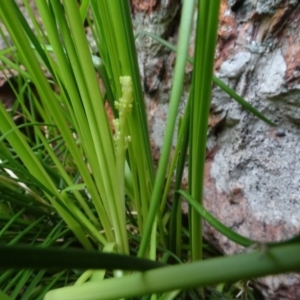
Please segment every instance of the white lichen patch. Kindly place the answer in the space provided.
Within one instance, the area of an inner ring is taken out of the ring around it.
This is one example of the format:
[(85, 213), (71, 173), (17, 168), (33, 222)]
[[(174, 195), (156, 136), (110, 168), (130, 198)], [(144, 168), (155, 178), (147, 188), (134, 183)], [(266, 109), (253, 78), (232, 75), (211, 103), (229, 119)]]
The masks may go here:
[(235, 78), (239, 77), (241, 74), (246, 68), (251, 56), (250, 52), (243, 51), (236, 54), (228, 60), (223, 62), (220, 68), (219, 75), (220, 77)]
[(258, 79), (260, 83), (260, 93), (269, 96), (275, 95), (281, 92), (283, 87), (285, 83), (286, 65), (284, 58), (282, 55), (280, 50), (277, 50), (274, 54), (267, 56), (265, 60), (265, 64), (262, 64), (259, 73)]

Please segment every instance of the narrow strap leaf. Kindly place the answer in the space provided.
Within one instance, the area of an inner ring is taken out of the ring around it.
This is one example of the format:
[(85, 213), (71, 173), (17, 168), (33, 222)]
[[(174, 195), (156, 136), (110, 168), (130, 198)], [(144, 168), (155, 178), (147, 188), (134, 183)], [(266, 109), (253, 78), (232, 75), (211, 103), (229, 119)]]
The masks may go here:
[(127, 270), (144, 271), (164, 266), (164, 264), (159, 262), (134, 257), (130, 256), (111, 253), (106, 253), (95, 251), (88, 251), (76, 249), (68, 249), (44, 248), (36, 248), (25, 246), (0, 246), (0, 268), (40, 268), (38, 269), (47, 268), (69, 269), (73, 268), (80, 269), (94, 269)]
[(257, 243), (257, 242), (247, 238), (235, 232), (229, 228), (227, 227), (215, 218), (197, 202), (185, 191), (179, 189), (178, 193), (180, 193), (189, 203), (208, 223), (229, 239), (243, 246), (248, 247), (252, 245)]

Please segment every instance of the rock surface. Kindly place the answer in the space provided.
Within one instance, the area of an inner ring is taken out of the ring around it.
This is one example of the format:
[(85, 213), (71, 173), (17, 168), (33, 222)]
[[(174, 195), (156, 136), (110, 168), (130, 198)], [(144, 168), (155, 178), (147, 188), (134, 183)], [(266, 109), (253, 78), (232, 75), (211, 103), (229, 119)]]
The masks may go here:
[[(300, 163), (299, 159), (300, 147), (300, 31), (300, 8), (299, 1), (231, 0), (222, 0), (215, 65), (216, 75), (233, 88), (249, 102), (279, 126), (275, 128), (270, 127), (250, 114), (218, 88), (214, 88), (212, 102), (216, 118), (226, 116), (223, 129), (217, 133), (212, 130), (208, 137), (208, 150), (210, 154), (206, 162), (205, 175), (205, 206), (211, 213), (228, 226), (241, 234), (260, 241), (277, 241), (289, 238), (300, 232)], [(138, 40), (137, 44), (142, 74), (150, 118), (152, 143), (158, 157), (163, 138), (175, 55), (147, 36)], [(179, 20), (180, 1), (165, 0), (141, 1), (136, 0), (132, 2), (135, 31), (148, 30), (176, 45)], [(300, 299), (300, 276), (296, 274), (267, 277), (259, 280), (260, 287), (267, 299)], [(237, 253), (244, 250), (224, 237), (206, 224), (204, 235), (226, 254)], [(191, 66), (186, 67), (186, 91), (191, 78)], [(190, 52), (192, 56), (194, 50), (191, 46)], [(195, 39), (192, 34), (191, 42)]]

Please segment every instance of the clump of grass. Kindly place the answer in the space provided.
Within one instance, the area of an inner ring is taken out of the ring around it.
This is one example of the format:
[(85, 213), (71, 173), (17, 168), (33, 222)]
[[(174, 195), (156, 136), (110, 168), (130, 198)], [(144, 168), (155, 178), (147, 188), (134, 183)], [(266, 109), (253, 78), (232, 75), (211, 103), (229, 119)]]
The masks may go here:
[[(177, 52), (173, 84), (170, 93), (170, 105), (163, 146), (157, 170), (154, 172), (145, 107), (128, 1), (109, 1), (83, 0), (79, 6), (76, 1), (65, 0), (35, 1), (45, 28), (40, 28), (28, 3), (24, 0), (35, 29), (30, 28), (14, 1), (4, 1), (0, 8), (0, 17), (9, 32), (13, 45), (0, 53), (1, 68), (18, 72), (20, 80), (17, 86), (12, 83), (24, 122), (17, 127), (11, 113), (0, 103), (0, 120), (1, 198), (0, 215), (3, 226), (0, 237), (5, 245), (0, 250), (6, 257), (4, 267), (58, 267), (71, 269), (65, 272), (54, 269), (37, 271), (9, 269), (0, 276), (0, 287), (2, 296), (12, 300), (21, 294), (21, 299), (86, 299), (115, 299), (150, 295), (154, 299), (173, 299), (177, 297), (199, 297), (203, 293), (210, 297), (232, 297), (243, 289), (251, 298), (251, 290), (237, 285), (224, 286), (224, 283), (238, 281), (268, 274), (296, 270), (300, 266), (298, 237), (282, 245), (266, 244), (267, 253), (259, 251), (237, 256), (202, 260), (204, 251), (208, 246), (202, 242), (202, 219), (206, 220), (228, 238), (244, 246), (256, 245), (256, 242), (235, 233), (211, 216), (202, 206), (203, 183), (207, 126), (212, 83), (214, 81), (247, 109), (268, 123), (273, 124), (212, 74), (220, 1), (198, 1), (199, 14), (196, 29), (195, 58), (188, 58), (189, 37), (196, 1), (183, 1), (178, 47), (162, 42), (166, 46)], [(180, 122), (176, 147), (171, 160), (170, 154), (182, 90), (186, 61), (194, 62), (193, 78), (188, 103)], [(189, 191), (179, 191), (183, 168), (189, 150)], [(90, 24), (98, 53), (91, 53), (83, 26), (85, 19)], [(190, 203), (190, 213), (187, 226), (182, 225), (180, 203), (182, 195)], [(175, 192), (171, 210), (167, 207), (166, 197), (175, 168), (176, 172)], [(106, 102), (110, 103), (113, 112), (114, 126), (112, 130), (106, 111)], [(26, 263), (22, 264), (14, 259), (16, 253)], [(7, 248), (21, 244), (28, 245), (22, 248)], [(39, 251), (45, 255), (42, 260), (37, 260)], [(202, 290), (191, 290), (196, 287), (208, 287)], [(104, 88), (100, 90), (99, 77)], [(178, 265), (165, 266), (167, 262)], [(71, 250), (75, 247), (86, 251)], [(93, 259), (96, 264), (91, 268)]]

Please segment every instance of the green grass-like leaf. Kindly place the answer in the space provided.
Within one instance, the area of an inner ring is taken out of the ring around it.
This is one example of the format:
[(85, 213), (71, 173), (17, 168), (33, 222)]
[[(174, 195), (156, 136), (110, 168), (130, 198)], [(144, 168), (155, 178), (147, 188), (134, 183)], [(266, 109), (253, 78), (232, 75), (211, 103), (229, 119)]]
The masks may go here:
[(41, 269), (46, 268), (69, 269), (73, 268), (82, 269), (99, 269), (144, 271), (165, 266), (162, 263), (144, 259), (111, 253), (103, 253), (96, 251), (87, 251), (75, 249), (65, 249), (45, 248), (41, 249), (25, 246), (0, 246), (0, 256), (6, 258), (0, 261), (0, 268), (36, 268)]

